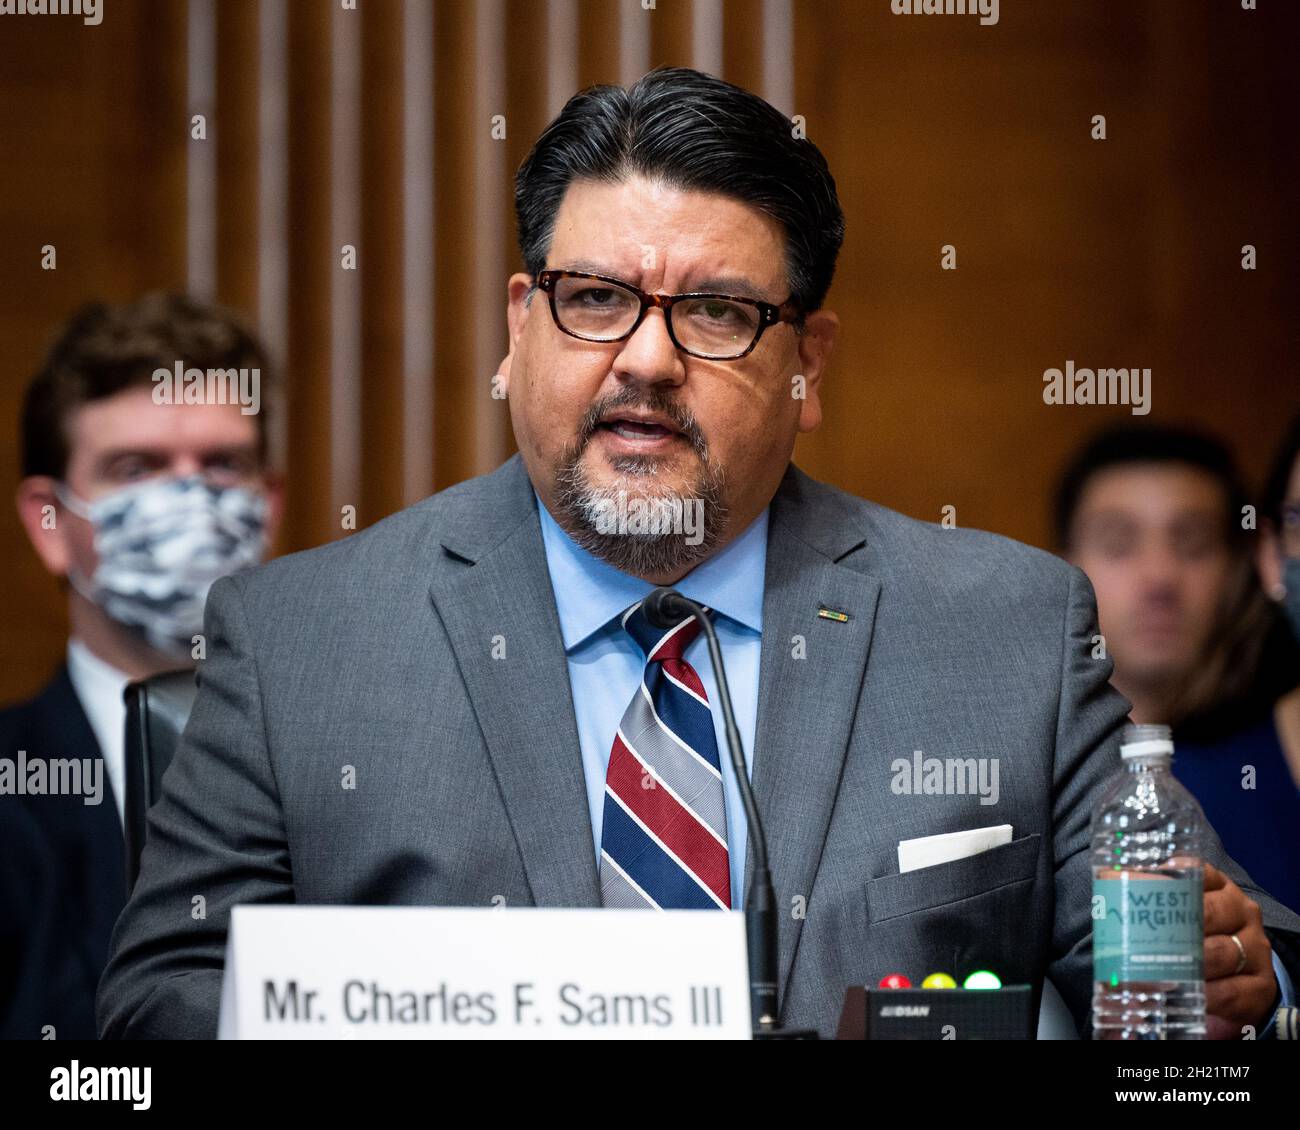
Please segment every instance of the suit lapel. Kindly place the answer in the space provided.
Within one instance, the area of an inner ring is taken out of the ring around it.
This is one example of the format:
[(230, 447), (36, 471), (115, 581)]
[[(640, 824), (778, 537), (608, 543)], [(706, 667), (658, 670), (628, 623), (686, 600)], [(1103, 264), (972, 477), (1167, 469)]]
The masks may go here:
[[(538, 905), (599, 906), (599, 881), (566, 661), (531, 485), (518, 455), (461, 498), (447, 525), (442, 547), (450, 559), (430, 593), (453, 648), (493, 764), (533, 895)], [(782, 986), (788, 983), (803, 918), (790, 912), (795, 898), (809, 899), (831, 817), (868, 656), (880, 586), (878, 580), (840, 562), (866, 541), (861, 518), (847, 501), (790, 466), (773, 501), (766, 566), (759, 699), (753, 783), (769, 841), (769, 855), (780, 908), (779, 965)], [(819, 604), (849, 614), (844, 622), (817, 617)], [(753, 843), (747, 858), (746, 887), (752, 881)], [(494, 659), (493, 638), (500, 636), (505, 655)]]
[(552, 906), (600, 906), (599, 878), (565, 655), (532, 488), (518, 454), (482, 482), (482, 494), (466, 496), (462, 512), (449, 521), (442, 546), (455, 560), (431, 589), (431, 597), (449, 637), (493, 765), (535, 903)]
[[(808, 903), (829, 826), (869, 652), (880, 585), (874, 578), (838, 562), (865, 543), (862, 521), (836, 492), (829, 491), (791, 466), (773, 501), (766, 566), (759, 696), (753, 772), (756, 801), (765, 825), (778, 908), (780, 985), (786, 989), (804, 919), (795, 909)], [(820, 605), (848, 614), (847, 622), (817, 616)], [(754, 854), (751, 842), (746, 869), (746, 890), (752, 878)]]

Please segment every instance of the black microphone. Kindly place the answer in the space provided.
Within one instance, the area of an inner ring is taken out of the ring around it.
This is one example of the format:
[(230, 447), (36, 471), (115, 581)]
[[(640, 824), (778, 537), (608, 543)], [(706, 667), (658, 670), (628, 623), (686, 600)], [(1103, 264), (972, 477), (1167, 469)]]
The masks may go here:
[(815, 1038), (816, 1032), (785, 1030), (778, 1028), (777, 910), (764, 830), (754, 797), (745, 763), (740, 735), (735, 719), (720, 646), (714, 627), (702, 606), (670, 588), (660, 586), (646, 597), (643, 606), (647, 621), (656, 628), (670, 629), (693, 615), (698, 619), (705, 635), (715, 676), (731, 760), (746, 816), (749, 838), (755, 849), (755, 871), (752, 900), (745, 907), (753, 1026), (755, 1038)]

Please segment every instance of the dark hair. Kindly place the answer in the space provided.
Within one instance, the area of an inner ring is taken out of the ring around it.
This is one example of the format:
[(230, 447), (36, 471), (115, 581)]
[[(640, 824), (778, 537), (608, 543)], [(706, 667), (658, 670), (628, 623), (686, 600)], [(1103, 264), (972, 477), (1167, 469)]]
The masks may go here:
[(1264, 484), (1261, 500), (1261, 516), (1270, 519), (1280, 531), (1282, 524), (1282, 511), (1286, 500), (1289, 483), (1297, 461), (1300, 457), (1300, 414), (1297, 414), (1291, 423), (1274, 458)]
[(1121, 425), (1101, 431), (1073, 456), (1060, 477), (1054, 499), (1053, 523), (1058, 549), (1069, 548), (1074, 520), (1085, 489), (1096, 474), (1113, 467), (1140, 464), (1179, 464), (1205, 471), (1216, 479), (1223, 490), (1225, 532), (1230, 542), (1243, 540), (1242, 508), (1246, 503), (1246, 492), (1232, 456), (1224, 445), (1212, 437), (1194, 430), (1160, 426)]
[[(269, 359), (260, 343), (234, 313), (185, 295), (154, 292), (122, 306), (93, 303), (81, 307), (64, 326), (25, 394), (21, 419), (22, 474), (64, 477), (71, 454), (67, 426), (70, 415), (83, 404), (106, 398), (133, 386), (150, 384), (156, 368), (172, 368), (177, 361), (198, 368), (260, 368), (263, 386), (269, 383)], [(256, 416), (260, 458), (266, 462), (265, 402)]]
[(793, 300), (807, 313), (823, 305), (844, 236), (844, 218), (826, 160), (813, 141), (794, 138), (790, 120), (760, 96), (708, 74), (688, 68), (660, 66), (629, 87), (597, 84), (574, 95), (540, 135), (514, 178), (519, 243), (526, 270), (534, 276), (545, 267), (558, 209), (570, 183), (578, 178), (616, 184), (635, 174), (662, 179), (678, 189), (722, 193), (757, 208), (777, 222), (786, 235), (786, 270)]
[(1173, 427), (1123, 425), (1100, 432), (1073, 457), (1060, 479), (1056, 493), (1054, 519), (1059, 548), (1067, 550), (1079, 502), (1091, 478), (1109, 467), (1174, 463), (1204, 471), (1218, 480), (1224, 495), (1224, 532), (1230, 558), (1230, 571), (1204, 656), (1186, 677), (1173, 701), (1167, 707), (1177, 740), (1216, 741), (1261, 717), (1295, 683), (1296, 647), (1275, 605), (1263, 595), (1254, 567), (1252, 536), (1242, 521), (1247, 496), (1232, 455), (1221, 442), (1201, 432)]

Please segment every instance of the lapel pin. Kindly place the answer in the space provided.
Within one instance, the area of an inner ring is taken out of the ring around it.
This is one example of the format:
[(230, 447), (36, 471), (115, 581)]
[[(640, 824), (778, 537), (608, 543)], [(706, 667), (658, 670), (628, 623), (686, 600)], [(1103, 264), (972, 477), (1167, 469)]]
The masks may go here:
[(824, 605), (820, 605), (817, 613), (818, 617), (842, 623), (847, 622), (850, 618), (848, 613), (835, 609), (830, 608)]

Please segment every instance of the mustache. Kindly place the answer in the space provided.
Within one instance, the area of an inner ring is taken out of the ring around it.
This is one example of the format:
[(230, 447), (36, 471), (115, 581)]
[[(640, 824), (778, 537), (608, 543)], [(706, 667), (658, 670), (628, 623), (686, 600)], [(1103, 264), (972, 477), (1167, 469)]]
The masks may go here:
[(693, 413), (676, 399), (657, 392), (647, 394), (634, 388), (628, 388), (595, 401), (580, 420), (573, 451), (580, 454), (597, 430), (603, 417), (616, 409), (640, 409), (662, 415), (680, 432), (702, 459), (706, 459), (708, 451), (706, 439)]

